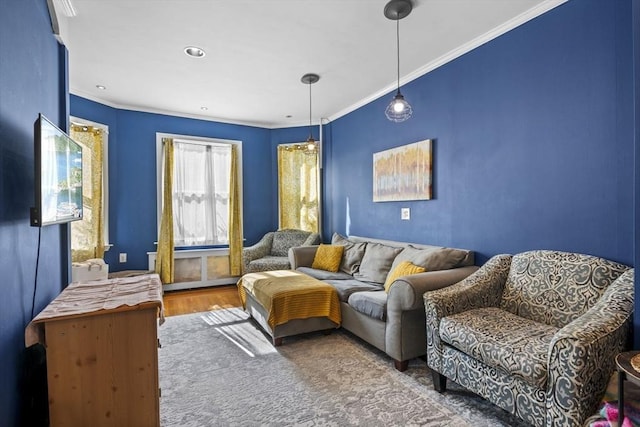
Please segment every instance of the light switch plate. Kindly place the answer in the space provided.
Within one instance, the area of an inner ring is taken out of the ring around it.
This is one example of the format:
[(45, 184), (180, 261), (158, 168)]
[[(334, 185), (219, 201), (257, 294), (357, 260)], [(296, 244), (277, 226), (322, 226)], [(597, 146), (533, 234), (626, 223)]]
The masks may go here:
[(410, 220), (410, 208), (401, 208), (401, 219), (404, 220)]

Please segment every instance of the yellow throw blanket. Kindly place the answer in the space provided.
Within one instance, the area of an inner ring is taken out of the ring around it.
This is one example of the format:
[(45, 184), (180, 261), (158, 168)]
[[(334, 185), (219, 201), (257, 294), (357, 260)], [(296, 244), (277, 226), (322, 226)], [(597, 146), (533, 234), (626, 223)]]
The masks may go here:
[(237, 282), (239, 295), (244, 308), (246, 308), (247, 292), (259, 303), (264, 307), (268, 314), (268, 324), (272, 329), (278, 325), (284, 324), (293, 319), (304, 319), (314, 317), (326, 317), (339, 326), (341, 322), (340, 304), (337, 292), (332, 286), (304, 274), (294, 271), (280, 270), (246, 274)]

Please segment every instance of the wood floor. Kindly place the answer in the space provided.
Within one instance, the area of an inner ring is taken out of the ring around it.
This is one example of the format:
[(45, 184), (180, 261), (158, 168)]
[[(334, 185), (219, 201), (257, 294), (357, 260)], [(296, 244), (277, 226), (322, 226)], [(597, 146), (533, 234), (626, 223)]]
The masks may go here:
[(170, 291), (165, 292), (163, 297), (164, 307), (164, 316), (171, 316), (236, 307), (241, 306), (236, 285), (228, 285), (226, 286), (217, 286), (213, 287), (188, 290)]

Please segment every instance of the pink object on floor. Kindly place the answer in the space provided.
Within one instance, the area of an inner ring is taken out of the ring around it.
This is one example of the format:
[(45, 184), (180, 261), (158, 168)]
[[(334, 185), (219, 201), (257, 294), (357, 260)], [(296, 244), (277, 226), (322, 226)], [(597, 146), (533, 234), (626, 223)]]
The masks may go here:
[[(591, 427), (618, 427), (619, 416), (617, 402), (607, 402), (601, 410), (601, 414), (605, 417), (607, 421), (598, 421), (593, 423)], [(619, 427), (634, 427), (634, 422), (633, 424), (629, 417), (625, 416), (622, 425)], [(638, 418), (636, 413), (625, 405), (625, 414), (629, 413), (632, 417), (636, 419)]]

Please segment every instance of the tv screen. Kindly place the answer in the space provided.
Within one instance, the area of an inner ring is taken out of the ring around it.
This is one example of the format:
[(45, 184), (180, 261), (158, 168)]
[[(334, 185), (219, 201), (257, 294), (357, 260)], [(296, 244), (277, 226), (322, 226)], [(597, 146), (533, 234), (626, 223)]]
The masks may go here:
[(44, 116), (40, 114), (34, 125), (35, 165), (35, 207), (31, 209), (31, 225), (38, 227), (69, 222), (82, 219), (83, 212), (82, 171), (82, 147), (51, 122)]

